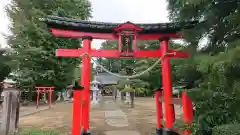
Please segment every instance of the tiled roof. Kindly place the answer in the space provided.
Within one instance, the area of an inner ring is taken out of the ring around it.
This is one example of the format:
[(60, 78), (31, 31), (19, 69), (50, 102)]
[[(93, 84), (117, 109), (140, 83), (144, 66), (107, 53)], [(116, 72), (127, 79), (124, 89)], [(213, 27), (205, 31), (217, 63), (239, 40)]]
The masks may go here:
[[(48, 17), (40, 19), (41, 20), (47, 24), (49, 28), (54, 28), (68, 30), (72, 30), (84, 32), (103, 33), (113, 33), (115, 28), (125, 23), (118, 23), (100, 22), (92, 21), (80, 20), (69, 18), (60, 17), (56, 16), (48, 16)], [(140, 23), (133, 24), (135, 25), (143, 29), (143, 30), (138, 33), (140, 34), (145, 34), (150, 33), (148, 34), (159, 33), (175, 33), (180, 31), (183, 29), (188, 29), (193, 28), (196, 24), (201, 23), (198, 21), (190, 21), (186, 22), (166, 23), (145, 23), (147, 24)], [(126, 23), (130, 23), (132, 22), (128, 22)]]
[(95, 75), (97, 82), (98, 80), (101, 84), (106, 85), (110, 85), (117, 84), (120, 78), (117, 77), (109, 74), (107, 73), (100, 73), (97, 75)]

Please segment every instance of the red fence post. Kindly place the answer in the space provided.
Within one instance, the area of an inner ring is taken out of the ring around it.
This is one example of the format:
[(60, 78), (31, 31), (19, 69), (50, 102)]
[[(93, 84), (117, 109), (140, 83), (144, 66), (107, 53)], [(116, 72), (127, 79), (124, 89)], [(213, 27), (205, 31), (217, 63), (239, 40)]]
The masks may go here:
[[(164, 100), (165, 108), (166, 124), (166, 128), (171, 129), (173, 128), (174, 120), (174, 110), (172, 104), (172, 90), (171, 73), (170, 64), (170, 60), (168, 56), (166, 56), (162, 59), (161, 64), (162, 62), (162, 80), (163, 84)], [(161, 43), (161, 46), (162, 54), (165, 55), (168, 53), (168, 39), (164, 39)]]
[(156, 107), (156, 115), (157, 127), (156, 131), (157, 129), (157, 132), (161, 132), (163, 127), (163, 112), (162, 105), (162, 101), (160, 101), (161, 96), (162, 98), (162, 93), (161, 89), (157, 89), (155, 93)]
[[(192, 102), (189, 97), (188, 95), (187, 97), (187, 93), (186, 91), (182, 91), (182, 98), (183, 112), (184, 122), (188, 124), (190, 126), (191, 126), (193, 118), (193, 106)], [(191, 133), (191, 131), (189, 130), (185, 130), (184, 133), (186, 135)]]

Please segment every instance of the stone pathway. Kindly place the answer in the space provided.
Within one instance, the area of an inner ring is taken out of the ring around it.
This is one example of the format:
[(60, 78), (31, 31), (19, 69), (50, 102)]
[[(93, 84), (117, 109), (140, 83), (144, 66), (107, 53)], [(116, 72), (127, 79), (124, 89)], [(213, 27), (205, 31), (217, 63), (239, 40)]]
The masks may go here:
[[(110, 99), (113, 97), (105, 97), (103, 102), (105, 111), (104, 112), (105, 118), (105, 122), (112, 127), (118, 128), (122, 128), (120, 129), (111, 130), (105, 129), (107, 130), (103, 133), (106, 135), (124, 135), (122, 134), (129, 135), (140, 135), (140, 133), (134, 130), (127, 130), (129, 125), (131, 124), (129, 122), (127, 116), (118, 106), (113, 100)], [(121, 129), (123, 128), (126, 129), (126, 130)]]

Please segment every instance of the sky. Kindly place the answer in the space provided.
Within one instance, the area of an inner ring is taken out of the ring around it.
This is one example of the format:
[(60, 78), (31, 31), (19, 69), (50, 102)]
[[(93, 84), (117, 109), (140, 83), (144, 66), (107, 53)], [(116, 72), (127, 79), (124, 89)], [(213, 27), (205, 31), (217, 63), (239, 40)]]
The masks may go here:
[[(168, 17), (167, 4), (166, 0), (112, 0), (90, 0), (92, 5), (92, 16), (94, 16), (90, 19), (96, 21), (117, 22), (124, 23), (122, 22), (130, 21), (134, 23), (152, 23), (165, 22), (169, 22)], [(2, 47), (6, 47), (7, 45), (6, 41), (2, 35), (3, 34), (10, 34), (9, 30), (8, 29), (10, 25), (10, 22), (5, 12), (4, 7), (6, 5), (11, 2), (9, 1), (11, 0), (0, 0), (0, 44)], [(100, 40), (93, 40), (92, 44), (93, 48), (99, 48), (102, 41)]]

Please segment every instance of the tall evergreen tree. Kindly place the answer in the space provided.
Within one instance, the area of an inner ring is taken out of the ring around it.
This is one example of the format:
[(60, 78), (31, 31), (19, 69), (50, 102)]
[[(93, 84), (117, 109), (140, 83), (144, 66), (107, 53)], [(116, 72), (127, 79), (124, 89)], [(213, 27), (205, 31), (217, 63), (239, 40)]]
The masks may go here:
[(185, 33), (185, 38), (186, 36), (187, 41), (190, 41), (192, 47), (196, 49), (200, 39), (204, 38), (208, 38), (209, 42), (204, 50), (208, 52), (216, 53), (224, 51), (226, 47), (235, 47), (233, 46), (229, 46), (229, 43), (234, 41), (240, 37), (240, 1), (238, 0), (168, 0), (169, 4), (168, 8), (170, 12), (170, 19), (174, 21), (198, 20), (205, 20), (205, 22), (200, 24), (196, 28), (189, 31)]
[(73, 74), (76, 67), (80, 62), (79, 59), (55, 57), (55, 50), (59, 48), (81, 48), (81, 40), (77, 39), (69, 39), (57, 37), (53, 37), (48, 30), (45, 24), (39, 21), (39, 19), (47, 16), (48, 15), (54, 15), (64, 17), (70, 17), (78, 19), (87, 19), (90, 17), (91, 9), (91, 3), (87, 0), (68, 0), (70, 1), (62, 0), (12, 0), (12, 2), (7, 9), (8, 15), (12, 23), (11, 29), (12, 35), (7, 38), (9, 46), (14, 49), (14, 54), (12, 56), (14, 60), (13, 63), (15, 68), (16, 76), (13, 77), (17, 82), (18, 86), (23, 89), (32, 88), (36, 85), (47, 86), (51, 85), (56, 86), (58, 91), (67, 85), (71, 84), (74, 78)]
[(0, 50), (0, 96), (3, 90), (3, 82), (9, 74), (11, 70), (10, 66), (8, 64), (9, 59), (10, 61), (10, 57), (6, 54), (6, 50), (2, 49), (4, 50)]

